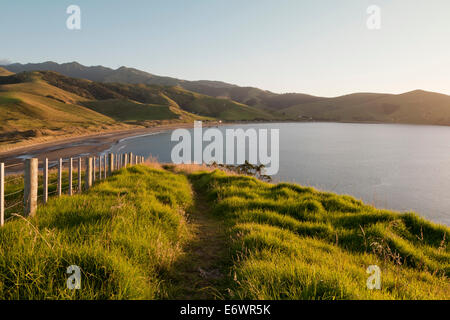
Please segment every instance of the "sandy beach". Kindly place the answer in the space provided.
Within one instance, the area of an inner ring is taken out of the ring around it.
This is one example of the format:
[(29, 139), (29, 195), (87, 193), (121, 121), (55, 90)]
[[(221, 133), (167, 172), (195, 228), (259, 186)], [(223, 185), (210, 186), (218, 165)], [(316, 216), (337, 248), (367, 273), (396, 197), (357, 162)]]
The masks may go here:
[[(24, 158), (34, 157), (40, 160), (47, 158), (51, 161), (57, 160), (59, 158), (64, 158), (75, 157), (81, 155), (100, 153), (108, 149), (115, 143), (124, 138), (138, 136), (144, 134), (167, 131), (179, 128), (188, 128), (193, 127), (193, 123), (175, 123), (171, 124), (161, 125), (149, 128), (141, 128), (114, 132), (95, 134), (80, 137), (76, 137), (57, 141), (42, 143), (19, 148), (13, 150), (0, 153), (0, 162), (4, 162), (8, 172), (20, 171), (23, 167), (18, 163), (22, 163)], [(203, 124), (205, 126), (218, 125), (215, 123)]]

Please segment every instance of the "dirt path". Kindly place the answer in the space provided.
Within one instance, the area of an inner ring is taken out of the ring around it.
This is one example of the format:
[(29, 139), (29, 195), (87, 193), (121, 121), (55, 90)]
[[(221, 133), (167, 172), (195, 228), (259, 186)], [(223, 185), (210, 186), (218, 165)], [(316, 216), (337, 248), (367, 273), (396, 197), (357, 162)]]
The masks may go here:
[(194, 205), (188, 214), (188, 221), (193, 232), (193, 237), (189, 242), (185, 248), (186, 253), (183, 258), (175, 263), (171, 281), (173, 285), (174, 292), (169, 293), (170, 299), (222, 299), (226, 298), (228, 285), (229, 281), (228, 250), (227, 238), (223, 222), (213, 215), (207, 201), (204, 196), (194, 191)]

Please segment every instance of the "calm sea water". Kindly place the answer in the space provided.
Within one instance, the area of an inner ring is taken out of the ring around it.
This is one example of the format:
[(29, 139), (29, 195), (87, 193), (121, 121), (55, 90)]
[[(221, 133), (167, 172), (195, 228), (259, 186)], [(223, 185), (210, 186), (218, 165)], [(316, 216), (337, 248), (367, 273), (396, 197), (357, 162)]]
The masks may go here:
[[(322, 190), (351, 195), (377, 207), (405, 211), (412, 210), (429, 219), (439, 223), (450, 225), (450, 127), (377, 124), (309, 123), (272, 123), (266, 124), (233, 125), (221, 127), (222, 132), (228, 128), (263, 128), (280, 130), (280, 170), (273, 180), (292, 182), (315, 187)], [(121, 141), (112, 147), (112, 152), (130, 152), (157, 157), (162, 162), (171, 162), (170, 152), (176, 143), (170, 141), (170, 132), (156, 134), (126, 139)]]

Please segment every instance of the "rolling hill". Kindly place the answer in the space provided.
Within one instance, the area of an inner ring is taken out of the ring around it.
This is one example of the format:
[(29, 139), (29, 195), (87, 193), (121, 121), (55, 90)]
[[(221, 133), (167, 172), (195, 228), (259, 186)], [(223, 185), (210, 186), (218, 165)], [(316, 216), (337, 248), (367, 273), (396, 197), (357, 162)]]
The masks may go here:
[(268, 112), (226, 99), (215, 98), (186, 90), (180, 87), (142, 84), (106, 83), (94, 82), (89, 80), (72, 78), (53, 72), (39, 72), (44, 80), (56, 87), (76, 94), (90, 100), (126, 99), (145, 104), (171, 106), (188, 112), (196, 115), (216, 118), (223, 120), (270, 120), (275, 119), (274, 115)]
[(14, 74), (14, 73), (9, 71), (4, 68), (0, 67), (0, 76), (8, 76)]
[(160, 76), (132, 68), (122, 67), (115, 70), (101, 66), (84, 66), (76, 62), (59, 64), (54, 62), (49, 61), (42, 63), (34, 63), (24, 64), (16, 63), (5, 66), (9, 71), (17, 73), (27, 71), (54, 71), (70, 77), (81, 78), (104, 83), (118, 83), (143, 84), (169, 86), (178, 86), (187, 90), (218, 98), (224, 98), (232, 100), (242, 104), (268, 110), (276, 110), (280, 108), (316, 100), (321, 98), (303, 94), (278, 94), (252, 87), (243, 87), (219, 81), (211, 81), (207, 80), (191, 81), (168, 77)]
[[(159, 76), (132, 68), (122, 67), (115, 70), (101, 66), (86, 67), (76, 62), (60, 64), (52, 62), (33, 64), (11, 64), (3, 68), (15, 73), (36, 70), (48, 70), (58, 72), (70, 78), (63, 80), (61, 75), (55, 80), (47, 73), (46, 81), (57, 87), (71, 92), (90, 100), (126, 99), (149, 105), (171, 105), (171, 111), (180, 113), (189, 118), (193, 114), (225, 120), (279, 120), (312, 121), (368, 122), (443, 125), (450, 125), (450, 96), (437, 93), (418, 90), (401, 94), (357, 93), (331, 98), (320, 97), (299, 93), (278, 94), (252, 87), (241, 87), (224, 82), (203, 80), (197, 81), (189, 81), (175, 78)], [(99, 103), (83, 104), (94, 110), (99, 107)], [(76, 78), (85, 78), (74, 85)]]
[(442, 125), (450, 125), (450, 96), (442, 94), (418, 90), (401, 94), (379, 94), (363, 93), (348, 95), (340, 97), (320, 100), (314, 102), (301, 104), (283, 109), (284, 113), (292, 117), (306, 120), (325, 121), (352, 122), (369, 122), (392, 123), (415, 124)]
[(0, 145), (19, 143), (26, 140), (41, 141), (103, 130), (130, 128), (134, 126), (153, 126), (155, 121), (190, 122), (195, 119), (206, 120), (212, 119), (231, 120), (274, 120), (274, 114), (226, 99), (214, 98), (177, 87), (141, 84), (102, 83), (89, 80), (67, 77), (52, 71), (33, 71), (14, 74), (3, 69), (0, 70), (4, 75), (0, 77)]
[(26, 140), (43, 141), (63, 136), (75, 135), (97, 130), (126, 128), (125, 124), (118, 123), (109, 117), (91, 110), (79, 104), (86, 99), (75, 94), (62, 90), (47, 83), (34, 74), (28, 74), (19, 76), (13, 75), (0, 78), (0, 145), (16, 144)]

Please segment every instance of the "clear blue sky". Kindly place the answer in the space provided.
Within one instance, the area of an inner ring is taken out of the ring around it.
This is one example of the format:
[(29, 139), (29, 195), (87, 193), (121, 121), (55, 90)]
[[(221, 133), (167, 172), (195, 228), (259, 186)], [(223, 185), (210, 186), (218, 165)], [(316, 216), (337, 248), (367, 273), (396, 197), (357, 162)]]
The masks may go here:
[[(102, 65), (115, 68), (125, 65), (156, 74), (192, 80), (207, 79), (258, 87), (276, 92), (300, 92), (326, 96), (333, 96), (361, 91), (399, 93), (420, 88), (450, 94), (450, 0), (203, 0), (130, 0), (126, 1), (100, 0), (39, 0), (2, 0), (0, 6), (0, 60), (25, 63), (47, 61), (66, 62), (77, 61), (86, 65)], [(77, 32), (66, 29), (66, 8), (71, 4), (79, 5), (82, 13), (82, 29)], [(366, 27), (367, 7), (374, 4), (381, 8), (381, 30), (370, 30)]]

